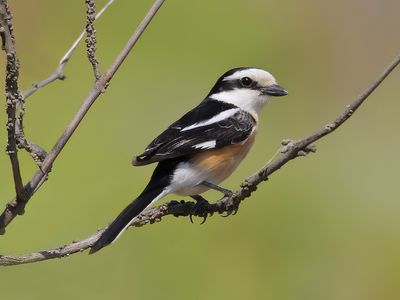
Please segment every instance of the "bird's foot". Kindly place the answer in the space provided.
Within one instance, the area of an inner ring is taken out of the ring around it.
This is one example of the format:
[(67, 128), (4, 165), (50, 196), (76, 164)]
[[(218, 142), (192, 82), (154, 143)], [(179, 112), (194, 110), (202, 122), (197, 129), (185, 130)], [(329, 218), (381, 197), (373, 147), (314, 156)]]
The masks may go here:
[(231, 215), (236, 215), (239, 209), (239, 204), (236, 204), (232, 206), (227, 208), (225, 212), (227, 214), (221, 215), (223, 217), (227, 217)]
[(206, 199), (199, 195), (195, 195), (191, 196), (196, 202), (189, 216), (191, 223), (195, 223), (193, 221), (193, 215), (200, 216), (198, 217), (203, 217), (203, 221), (200, 224), (206, 223), (205, 222), (208, 216), (209, 206), (210, 205), (208, 201)]

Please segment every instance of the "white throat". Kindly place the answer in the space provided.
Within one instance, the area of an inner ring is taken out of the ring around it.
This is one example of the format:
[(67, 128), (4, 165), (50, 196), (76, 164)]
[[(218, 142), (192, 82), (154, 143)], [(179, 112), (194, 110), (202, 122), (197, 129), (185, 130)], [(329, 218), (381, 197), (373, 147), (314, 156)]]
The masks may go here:
[(249, 89), (233, 89), (235, 90), (226, 91), (215, 93), (209, 96), (210, 98), (232, 104), (250, 113), (258, 115), (263, 107), (267, 102), (269, 98), (267, 95), (260, 95), (260, 91)]

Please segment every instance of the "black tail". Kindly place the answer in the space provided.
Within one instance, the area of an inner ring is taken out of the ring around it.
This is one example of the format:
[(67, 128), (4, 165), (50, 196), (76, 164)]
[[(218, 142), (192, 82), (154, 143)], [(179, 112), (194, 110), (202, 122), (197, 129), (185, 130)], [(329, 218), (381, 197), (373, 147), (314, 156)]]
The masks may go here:
[(163, 192), (164, 187), (159, 185), (157, 187), (153, 187), (149, 186), (144, 190), (140, 196), (126, 207), (118, 216), (106, 229), (102, 234), (98, 240), (92, 245), (89, 254), (94, 253), (111, 243), (129, 226), (130, 222), (146, 208), (155, 199)]

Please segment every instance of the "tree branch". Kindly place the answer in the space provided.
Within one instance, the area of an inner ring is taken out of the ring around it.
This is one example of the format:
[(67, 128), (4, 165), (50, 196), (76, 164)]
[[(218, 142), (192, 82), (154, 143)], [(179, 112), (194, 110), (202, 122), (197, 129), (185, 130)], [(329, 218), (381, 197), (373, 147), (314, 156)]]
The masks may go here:
[(16, 193), (16, 203), (26, 203), (26, 197), (23, 185), (18, 156), (16, 136), (16, 120), (17, 104), (21, 101), (22, 97), (18, 89), (19, 63), (15, 48), (15, 42), (12, 23), (11, 21), (12, 17), (9, 11), (8, 5), (6, 0), (2, 0), (0, 3), (0, 29), (2, 41), (2, 48), (6, 54), (6, 78), (5, 82), (6, 102), (6, 109), (8, 118), (6, 126), (8, 137), (6, 151), (10, 158), (12, 169)]
[[(52, 73), (49, 77), (38, 83), (34, 83), (30, 89), (23, 93), (23, 98), (26, 99), (34, 93), (39, 89), (42, 88), (58, 79), (62, 80), (65, 79), (64, 73), (64, 69), (78, 45), (83, 38), (87, 30), (83, 30), (79, 36), (68, 50), (60, 60), (59, 64), (53, 74)], [(101, 17), (101, 16), (109, 7), (115, 0), (109, 0), (107, 4), (103, 7), (95, 17), (95, 21), (96, 20)]]
[(99, 68), (99, 64), (98, 60), (96, 56), (96, 31), (93, 25), (95, 18), (96, 7), (95, 6), (94, 0), (85, 0), (85, 2), (87, 9), (86, 13), (87, 17), (86, 26), (86, 36), (87, 36), (85, 40), (87, 49), (87, 53), (90, 64), (91, 63), (96, 81), (100, 79), (101, 75)]
[[(39, 89), (44, 87), (58, 79), (63, 80), (65, 79), (64, 73), (64, 69), (66, 65), (79, 43), (82, 39), (85, 33), (85, 30), (83, 30), (79, 37), (75, 41), (73, 44), (60, 60), (59, 64), (53, 74), (52, 73), (49, 77), (38, 83), (34, 83), (26, 92), (22, 94), (22, 105), (18, 119), (16, 121), (16, 136), (17, 146), (27, 151), (31, 156), (34, 160), (37, 166), (41, 168), (43, 162), (47, 154), (47, 152), (42, 148), (39, 145), (29, 142), (24, 133), (23, 119), (25, 112), (25, 100)], [(95, 17), (91, 16), (92, 27), (93, 26), (93, 22), (99, 18), (115, 0), (110, 0), (100, 11)], [(18, 102), (17, 104), (17, 110), (18, 108)]]
[[(241, 202), (250, 196), (260, 183), (267, 180), (269, 176), (278, 170), (284, 165), (291, 160), (315, 151), (315, 147), (311, 144), (331, 133), (349, 119), (358, 108), (368, 97), (385, 79), (400, 63), (400, 54), (376, 80), (345, 109), (334, 122), (329, 124), (315, 133), (298, 141), (294, 141), (286, 140), (282, 142), (282, 146), (279, 151), (280, 155), (266, 165), (254, 175), (248, 178), (241, 184), (241, 188), (230, 197), (225, 197), (213, 204), (206, 205), (201, 212), (195, 212), (194, 215), (202, 217), (216, 213), (229, 215), (236, 212)], [(31, 263), (56, 258), (61, 258), (88, 249), (99, 237), (105, 228), (103, 228), (94, 234), (80, 241), (75, 241), (69, 244), (54, 249), (37, 252), (19, 256), (12, 256), (0, 255), (0, 265), (6, 266)], [(145, 225), (161, 221), (162, 217), (167, 215), (182, 216), (188, 216), (192, 214), (195, 204), (194, 202), (172, 201), (165, 204), (155, 207), (147, 209), (144, 212), (134, 219), (131, 226), (139, 227)]]
[(14, 199), (7, 204), (6, 208), (0, 216), (0, 234), (4, 234), (6, 226), (19, 214), (23, 212), (26, 204), (33, 195), (46, 179), (47, 174), (50, 172), (52, 165), (89, 110), (92, 105), (107, 86), (138, 40), (165, 0), (156, 0), (144, 18), (138, 26), (124, 47), (115, 59), (104, 75), (96, 82), (78, 111), (64, 132), (53, 147), (44, 160), (40, 170), (35, 173), (29, 182), (25, 185), (24, 189), (26, 196), (26, 200), (24, 203), (20, 203)]

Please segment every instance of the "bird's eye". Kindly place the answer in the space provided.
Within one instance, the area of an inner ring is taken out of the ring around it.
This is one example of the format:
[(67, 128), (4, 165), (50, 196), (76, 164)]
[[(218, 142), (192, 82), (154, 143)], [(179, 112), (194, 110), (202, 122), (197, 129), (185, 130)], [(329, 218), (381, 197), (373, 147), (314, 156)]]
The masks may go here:
[(242, 79), (241, 77), (241, 82), (243, 86), (247, 87), (251, 85), (253, 81), (248, 77), (243, 77)]

